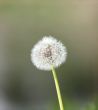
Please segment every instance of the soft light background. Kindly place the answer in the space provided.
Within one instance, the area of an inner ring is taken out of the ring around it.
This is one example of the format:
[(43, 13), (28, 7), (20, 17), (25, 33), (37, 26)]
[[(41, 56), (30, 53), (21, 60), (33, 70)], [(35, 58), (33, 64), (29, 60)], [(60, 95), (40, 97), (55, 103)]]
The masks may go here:
[[(96, 99), (96, 95), (98, 91), (98, 35), (98, 4), (97, 0), (0, 0), (0, 110), (18, 110), (22, 109), (27, 110), (52, 110), (56, 106), (55, 110), (59, 110), (59, 108), (55, 88), (54, 83), (51, 72), (40, 71), (33, 66), (31, 62), (30, 57), (31, 49), (36, 42), (46, 35), (51, 35), (62, 41), (66, 46), (68, 51), (68, 55), (66, 63), (56, 70), (57, 71), (61, 89), (63, 98), (64, 101), (69, 100), (73, 100), (77, 102), (81, 105), (87, 102), (93, 101)], [(65, 105), (66, 107), (66, 102)]]

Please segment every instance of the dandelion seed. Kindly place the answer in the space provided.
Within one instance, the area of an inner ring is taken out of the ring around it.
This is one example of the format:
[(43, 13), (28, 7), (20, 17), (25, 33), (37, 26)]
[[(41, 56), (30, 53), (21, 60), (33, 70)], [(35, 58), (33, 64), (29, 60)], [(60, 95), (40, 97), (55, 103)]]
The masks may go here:
[(51, 36), (46, 36), (44, 37), (43, 38), (43, 39), (37, 43), (34, 47), (31, 52), (31, 58), (32, 62), (38, 69), (45, 70), (51, 70), (51, 65), (52, 65), (56, 68), (66, 61), (67, 53), (66, 48), (61, 42), (56, 40), (56, 39)]

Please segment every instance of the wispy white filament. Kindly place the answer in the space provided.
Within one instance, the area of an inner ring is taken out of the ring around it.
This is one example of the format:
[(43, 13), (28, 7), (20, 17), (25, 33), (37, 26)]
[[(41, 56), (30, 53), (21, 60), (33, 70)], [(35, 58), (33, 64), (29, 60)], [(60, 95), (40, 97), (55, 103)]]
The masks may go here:
[(58, 41), (54, 38), (50, 36), (47, 37), (46, 35), (44, 38), (43, 36), (43, 39), (36, 44), (32, 49), (31, 54), (31, 60), (34, 65), (39, 69), (44, 70), (51, 70), (51, 66), (52, 64), (55, 68), (59, 66), (66, 61), (67, 51), (66, 52), (66, 47), (59, 41)]

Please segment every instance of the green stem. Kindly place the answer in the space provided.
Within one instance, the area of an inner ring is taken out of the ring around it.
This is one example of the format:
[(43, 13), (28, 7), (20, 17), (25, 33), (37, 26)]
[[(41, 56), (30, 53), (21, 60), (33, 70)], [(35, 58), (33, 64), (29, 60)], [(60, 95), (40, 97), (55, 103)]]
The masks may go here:
[(51, 66), (52, 71), (54, 80), (55, 82), (56, 89), (58, 98), (60, 109), (60, 110), (64, 110), (63, 102), (62, 99), (60, 89), (58, 80), (55, 69), (54, 70), (54, 66)]

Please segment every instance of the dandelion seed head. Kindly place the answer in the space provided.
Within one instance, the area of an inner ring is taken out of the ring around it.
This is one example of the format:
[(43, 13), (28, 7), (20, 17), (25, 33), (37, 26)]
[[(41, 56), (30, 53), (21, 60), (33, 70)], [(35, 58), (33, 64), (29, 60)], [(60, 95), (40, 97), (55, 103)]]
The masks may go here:
[(31, 60), (34, 65), (39, 69), (44, 70), (51, 70), (51, 65), (52, 65), (56, 68), (66, 61), (67, 53), (66, 48), (61, 42), (56, 40), (56, 39), (51, 36), (46, 36), (44, 37), (43, 37), (41, 41), (40, 41), (32, 48), (31, 53)]

